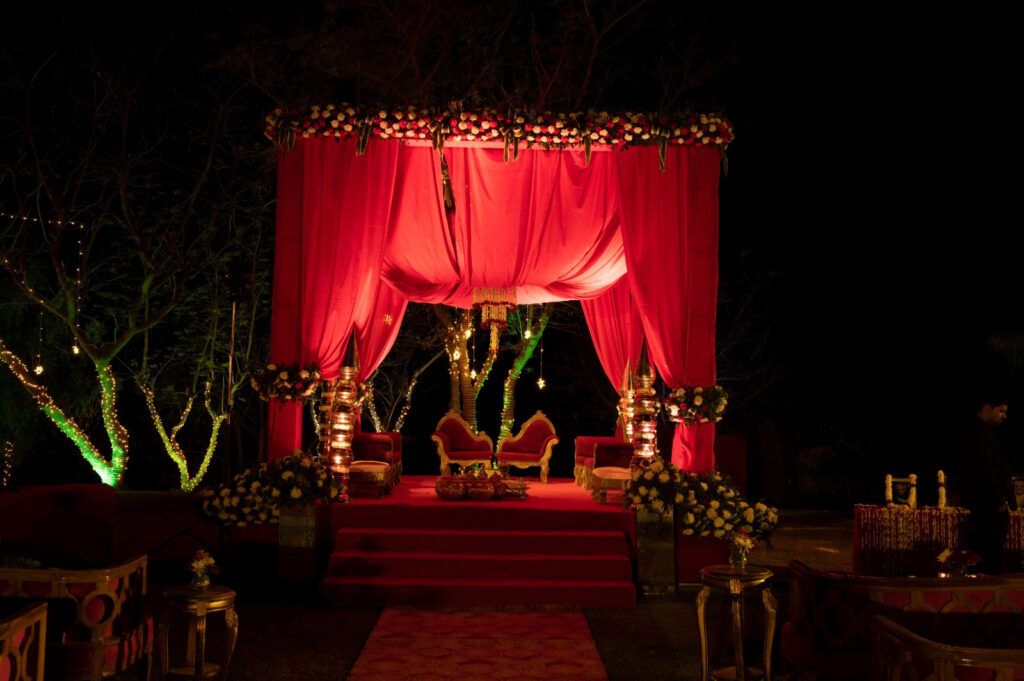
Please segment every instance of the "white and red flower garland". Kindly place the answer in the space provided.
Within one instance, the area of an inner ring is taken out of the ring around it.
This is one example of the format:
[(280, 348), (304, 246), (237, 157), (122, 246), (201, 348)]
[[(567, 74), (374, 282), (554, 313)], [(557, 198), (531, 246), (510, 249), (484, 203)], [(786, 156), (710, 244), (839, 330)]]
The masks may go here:
[(315, 106), (304, 111), (276, 109), (266, 116), (265, 136), (281, 144), (291, 145), (299, 138), (327, 137), (332, 138), (358, 137), (363, 150), (369, 137), (410, 141), (429, 141), (437, 148), (449, 141), (502, 142), (516, 154), (519, 146), (540, 147), (545, 149), (607, 147), (617, 148), (638, 145), (681, 145), (726, 147), (734, 138), (733, 127), (727, 119), (715, 114), (686, 114), (668, 115), (626, 112), (533, 113), (501, 113), (494, 109), (453, 111), (411, 107), (391, 110), (358, 108), (347, 104)]
[(321, 373), (315, 365), (310, 365), (304, 368), (296, 363), (285, 365), (268, 364), (261, 370), (255, 372), (250, 382), (261, 400), (268, 401), (273, 398), (282, 401), (303, 401), (311, 396), (321, 380)]
[(687, 425), (716, 422), (723, 418), (728, 399), (727, 393), (720, 385), (706, 387), (702, 386), (685, 386), (672, 390), (664, 402), (664, 406), (670, 420), (674, 422), (681, 422)]

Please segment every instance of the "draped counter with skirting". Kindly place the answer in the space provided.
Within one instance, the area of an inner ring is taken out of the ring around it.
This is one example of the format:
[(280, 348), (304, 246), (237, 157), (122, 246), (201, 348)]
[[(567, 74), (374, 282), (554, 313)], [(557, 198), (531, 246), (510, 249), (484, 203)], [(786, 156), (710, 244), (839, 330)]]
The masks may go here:
[[(932, 577), (937, 575), (939, 565), (936, 557), (945, 549), (956, 550), (968, 548), (965, 524), (970, 512), (958, 507), (925, 507), (856, 505), (854, 516), (853, 564), (856, 574), (889, 577), (909, 576)], [(1010, 511), (1010, 521), (1004, 551), (1004, 571), (1021, 571), (1024, 554), (1024, 510)]]

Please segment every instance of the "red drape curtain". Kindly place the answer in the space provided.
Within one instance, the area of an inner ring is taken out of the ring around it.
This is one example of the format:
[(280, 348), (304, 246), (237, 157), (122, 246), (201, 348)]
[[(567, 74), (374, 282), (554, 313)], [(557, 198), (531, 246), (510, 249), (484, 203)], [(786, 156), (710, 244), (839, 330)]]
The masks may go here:
[(386, 356), (395, 342), (407, 304), (407, 299), (381, 280), (372, 304), (367, 313), (358, 315), (355, 320), (360, 366), (358, 381), (364, 381), (374, 372)]
[(618, 391), (627, 364), (634, 366), (638, 357), (643, 337), (643, 330), (638, 308), (633, 304), (627, 278), (623, 277), (613, 288), (598, 298), (580, 300), (581, 304), (595, 348), (602, 366), (613, 387)]
[[(627, 358), (637, 358), (642, 320), (654, 364), (669, 385), (714, 382), (714, 314), (716, 286), (718, 150), (676, 147), (669, 149), (665, 172), (660, 172), (655, 148), (594, 152), (588, 167), (583, 152), (526, 150), (517, 161), (505, 163), (501, 148), (446, 147), (456, 209), (444, 210), (438, 152), (430, 147), (371, 141), (364, 155), (355, 155), (355, 141), (301, 140), (279, 157), (278, 216), (270, 359), (279, 362), (318, 362), (328, 379), (336, 376), (350, 331), (356, 327), (363, 378), (371, 373), (394, 341), (407, 300), (470, 307), (474, 286), (516, 286), (519, 304), (583, 298), (598, 353), (613, 385), (617, 387)], [(296, 406), (270, 407), (269, 457), (280, 457), (301, 444), (300, 414)], [(687, 440), (691, 458), (678, 460), (689, 467), (713, 465), (712, 438), (700, 429)]]
[[(629, 284), (643, 322), (651, 359), (668, 387), (715, 384), (715, 323), (717, 288), (719, 150), (712, 148), (669, 148), (663, 173), (657, 171), (657, 149), (645, 147), (621, 156), (616, 163)], [(702, 472), (714, 469), (714, 424), (705, 424), (692, 427), (677, 426), (673, 442), (672, 461), (685, 470)]]
[(444, 149), (452, 180), (455, 211), (445, 212), (442, 200), (438, 152), (428, 147), (404, 147), (401, 152), (396, 202), (381, 275), (408, 300), (471, 307), (473, 287), (517, 287), (517, 303), (526, 304), (596, 296), (613, 286), (625, 273), (622, 239), (618, 224), (617, 195), (614, 179), (614, 154), (594, 153), (588, 168), (582, 151), (531, 151), (506, 164), (501, 149), (458, 147)]
[[(390, 220), (399, 146), (385, 144), (369, 145), (364, 155), (357, 155), (354, 138), (337, 142), (315, 144), (301, 143), (279, 155), (279, 176), (271, 344), (271, 361), (281, 363), (318, 363), (326, 379), (336, 378), (353, 322), (358, 312), (372, 309), (380, 284), (379, 274), (387, 226)], [(299, 405), (272, 403), (269, 409), (268, 458), (280, 458), (301, 445), (301, 410)]]

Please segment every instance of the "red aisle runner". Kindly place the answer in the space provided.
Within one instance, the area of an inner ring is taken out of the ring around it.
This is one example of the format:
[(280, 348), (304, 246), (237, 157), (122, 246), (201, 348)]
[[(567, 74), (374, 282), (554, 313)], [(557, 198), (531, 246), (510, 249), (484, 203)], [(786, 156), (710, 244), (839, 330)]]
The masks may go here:
[(408, 680), (413, 681), (608, 681), (583, 612), (536, 611), (506, 612), (478, 610), (435, 610), (389, 609), (384, 610), (346, 681)]

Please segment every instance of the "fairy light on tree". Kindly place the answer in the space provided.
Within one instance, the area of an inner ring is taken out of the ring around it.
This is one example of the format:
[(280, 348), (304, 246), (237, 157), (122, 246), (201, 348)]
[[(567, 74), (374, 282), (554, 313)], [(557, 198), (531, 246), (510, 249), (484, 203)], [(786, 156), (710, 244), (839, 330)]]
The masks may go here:
[(7, 365), (17, 379), (28, 391), (46, 416), (77, 446), (83, 457), (104, 484), (116, 486), (120, 480), (127, 462), (128, 439), (126, 430), (120, 425), (113, 410), (115, 386), (113, 374), (108, 366), (97, 366), (101, 391), (101, 409), (105, 431), (111, 444), (111, 455), (109, 460), (102, 455), (74, 419), (66, 415), (54, 402), (45, 387), (35, 381), (24, 362), (10, 351), (0, 337), (0, 361)]
[(10, 483), (14, 457), (14, 447), (13, 443), (9, 441), (5, 441), (2, 447), (0, 447), (0, 488), (6, 488)]
[(210, 397), (211, 385), (208, 381), (205, 385), (205, 408), (213, 423), (207, 447), (194, 476), (190, 475), (188, 458), (177, 439), (178, 433), (185, 424), (193, 406), (194, 396), (189, 396), (178, 423), (167, 432), (157, 407), (152, 387), (140, 383), (150, 414), (166, 452), (179, 470), (180, 489), (187, 492), (193, 491), (206, 474), (215, 449), (220, 428), (228, 414), (216, 414), (212, 408)]
[[(544, 356), (543, 337), (542, 335), (539, 350), (539, 375), (537, 383), (539, 389), (543, 390), (545, 388), (546, 384), (543, 374), (543, 360)], [(523, 336), (529, 340), (530, 335), (528, 333)]]
[(520, 340), (515, 347), (516, 355), (505, 379), (503, 389), (499, 439), (511, 433), (514, 426), (515, 404), (515, 388), (524, 368), (540, 343), (553, 311), (553, 303), (546, 303), (538, 309), (537, 306), (525, 306), (517, 310), (515, 320)]
[(38, 340), (36, 354), (36, 362), (33, 370), (36, 375), (40, 375), (44, 372), (44, 368), (42, 364), (43, 329), (43, 311), (40, 309), (39, 318), (39, 325)]

